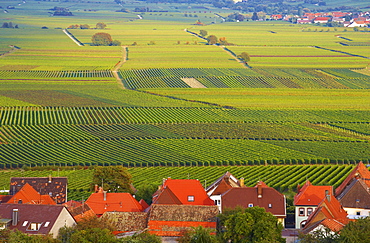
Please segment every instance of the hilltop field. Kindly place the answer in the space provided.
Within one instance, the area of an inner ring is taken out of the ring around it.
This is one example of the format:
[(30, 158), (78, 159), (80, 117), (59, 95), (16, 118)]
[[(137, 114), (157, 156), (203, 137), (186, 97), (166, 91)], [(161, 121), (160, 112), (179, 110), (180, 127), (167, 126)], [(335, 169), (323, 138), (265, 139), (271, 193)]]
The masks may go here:
[[(231, 10), (220, 10), (209, 5), (183, 4), (152, 4), (153, 12), (134, 12), (134, 8), (141, 7), (140, 2), (129, 2), (120, 5), (112, 1), (86, 3), (74, 2), (18, 2), (1, 0), (1, 7), (16, 6), (0, 13), (0, 25), (11, 22), (16, 28), (0, 28), (0, 169), (13, 169), (50, 165), (58, 167), (71, 166), (122, 165), (144, 171), (151, 167), (226, 166), (322, 164), (334, 164), (341, 167), (321, 166), (336, 174), (341, 168), (346, 168), (344, 174), (350, 170), (345, 165), (370, 161), (370, 41), (370, 32), (365, 28), (324, 27), (320, 25), (298, 25), (283, 21), (261, 21), (223, 22), (221, 17), (229, 15)], [(109, 33), (113, 39), (121, 42), (121, 46), (91, 46), (93, 35), (99, 32)], [(208, 45), (206, 40), (199, 36), (201, 30), (227, 41), (219, 45)], [(69, 9), (73, 16), (52, 16), (55, 6)], [(236, 57), (244, 51), (251, 55), (247, 66)], [(330, 184), (340, 183), (340, 177), (331, 177)], [(96, 23), (106, 23), (105, 29), (96, 29)], [(72, 25), (88, 25), (87, 29), (73, 28)], [(155, 180), (160, 181), (165, 175), (161, 172)], [(287, 185), (276, 184), (276, 188), (286, 189)], [(326, 179), (316, 183), (329, 183)], [(71, 37), (64, 32), (67, 27)], [(84, 183), (81, 190), (88, 190)]]

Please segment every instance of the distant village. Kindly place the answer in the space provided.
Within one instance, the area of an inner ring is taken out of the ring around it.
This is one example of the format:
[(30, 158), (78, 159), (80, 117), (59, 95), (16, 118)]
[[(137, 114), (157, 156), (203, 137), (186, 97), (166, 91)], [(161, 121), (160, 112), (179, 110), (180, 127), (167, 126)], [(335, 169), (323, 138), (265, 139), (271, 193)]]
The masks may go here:
[[(158, 186), (158, 190), (153, 194), (152, 201), (150, 205), (143, 200), (137, 201), (134, 195), (127, 193), (111, 193), (96, 185), (94, 191), (86, 201), (74, 201), (68, 200), (67, 190), (68, 182), (66, 177), (21, 177), (11, 178), (8, 195), (0, 195), (0, 229), (18, 230), (29, 235), (44, 235), (51, 234), (56, 238), (60, 228), (66, 226), (71, 226), (84, 219), (94, 216), (111, 220), (114, 224), (115, 228), (114, 234), (121, 237), (145, 230), (151, 234), (163, 237), (178, 237), (188, 228), (200, 226), (210, 229), (215, 232), (218, 224), (217, 216), (226, 209), (240, 207), (244, 208), (261, 207), (275, 216), (282, 225), (286, 225), (287, 211), (287, 204), (285, 195), (270, 187), (260, 180), (254, 187), (245, 187), (243, 178), (238, 179), (228, 172), (226, 172), (205, 189), (197, 179), (177, 179), (167, 178)], [(361, 161), (338, 187), (319, 185), (313, 185), (308, 181), (303, 185), (298, 185), (297, 192), (294, 198), (295, 215), (293, 229), (287, 232), (295, 232), (283, 236), (288, 239), (296, 236), (297, 231), (307, 235), (324, 228), (332, 232), (338, 232), (350, 222), (370, 216), (370, 172)]]

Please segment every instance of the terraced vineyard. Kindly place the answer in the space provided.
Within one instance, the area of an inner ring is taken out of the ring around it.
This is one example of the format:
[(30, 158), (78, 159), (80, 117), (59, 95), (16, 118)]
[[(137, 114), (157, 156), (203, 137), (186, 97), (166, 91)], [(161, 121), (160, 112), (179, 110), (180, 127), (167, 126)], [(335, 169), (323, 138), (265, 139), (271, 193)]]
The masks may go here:
[[(352, 170), (355, 165), (292, 165), (288, 166), (274, 165), (266, 166), (230, 166), (194, 167), (190, 166), (186, 167), (158, 167), (136, 168), (129, 168), (129, 172), (132, 174), (135, 187), (139, 189), (148, 183), (159, 185), (163, 178), (170, 177), (174, 179), (198, 179), (205, 187), (210, 184), (227, 171), (228, 171), (238, 178), (245, 178), (245, 184), (248, 186), (254, 186), (258, 180), (262, 180), (268, 185), (277, 189), (283, 192), (289, 189), (295, 189), (298, 184), (303, 184), (306, 180), (310, 180), (314, 185), (332, 185), (336, 188)], [(69, 200), (78, 200), (85, 199), (89, 196), (93, 170), (89, 169), (77, 169), (63, 170), (28, 171), (11, 170), (5, 171), (0, 171), (0, 188), (9, 188), (10, 177), (17, 177), (21, 176), (30, 177), (39, 177), (51, 175), (54, 176), (64, 176), (68, 177), (68, 188), (69, 192), (68, 197)]]

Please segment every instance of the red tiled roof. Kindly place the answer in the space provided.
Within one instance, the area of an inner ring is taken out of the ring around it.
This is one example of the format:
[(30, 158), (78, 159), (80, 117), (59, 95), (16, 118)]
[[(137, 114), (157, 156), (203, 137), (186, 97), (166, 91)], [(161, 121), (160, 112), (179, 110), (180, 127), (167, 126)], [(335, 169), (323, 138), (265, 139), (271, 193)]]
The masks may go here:
[(225, 192), (231, 188), (234, 187), (240, 187), (242, 183), (229, 172), (227, 170), (227, 172), (217, 179), (215, 180), (216, 181), (206, 188), (206, 192), (209, 196), (209, 194), (214, 195), (219, 195)]
[[(201, 184), (198, 180), (192, 179), (173, 179), (169, 178), (165, 180), (162, 186), (155, 194), (153, 198), (153, 203), (158, 204), (173, 204), (194, 205), (214, 205), (214, 201), (209, 198)], [(189, 196), (193, 196), (191, 201), (189, 201)]]
[(96, 215), (101, 216), (105, 212), (110, 212), (114, 211), (121, 212), (143, 212), (143, 206), (129, 193), (106, 193), (106, 200), (104, 200), (104, 193), (92, 193), (86, 202), (95, 213)]
[[(258, 183), (256, 187), (250, 187), (232, 188), (223, 194), (221, 196), (222, 206), (222, 210), (229, 208), (234, 208), (240, 206), (245, 208), (249, 206), (250, 203), (254, 206), (264, 207), (267, 212), (271, 212), (274, 216), (285, 217), (286, 215), (286, 204), (284, 195), (279, 192), (273, 188), (269, 187), (264, 183), (262, 181), (260, 189), (258, 187)], [(259, 195), (259, 189), (260, 191), (260, 198)]]
[(19, 191), (8, 200), (8, 203), (19, 203), (21, 199), (21, 204), (46, 204), (53, 205), (57, 204), (53, 200), (49, 195), (41, 195), (31, 186), (27, 183), (19, 190)]
[(146, 203), (146, 201), (142, 199), (139, 201), (139, 205), (140, 203), (142, 205), (144, 210), (150, 206)]
[(316, 206), (323, 200), (326, 195), (326, 191), (327, 191), (331, 194), (332, 194), (333, 188), (332, 186), (316, 186), (312, 185), (309, 181), (307, 181), (294, 197), (294, 205), (305, 205), (310, 206), (308, 205)]
[[(338, 224), (339, 223), (332, 223), (336, 221), (341, 224), (345, 225), (349, 222), (346, 211), (343, 208), (338, 200), (334, 196), (326, 197), (320, 203), (315, 211), (308, 217), (307, 222), (303, 230), (304, 233), (307, 233), (314, 229), (317, 225), (322, 223), (326, 219), (331, 220), (325, 222), (330, 228), (328, 229), (337, 229)], [(334, 228), (333, 224), (337, 224)]]
[[(354, 179), (364, 178), (365, 179), (370, 179), (370, 172), (362, 162), (359, 162), (359, 163), (352, 171), (342, 183), (335, 191), (335, 196), (339, 196), (352, 181)], [(365, 180), (365, 182), (370, 188), (370, 180)]]
[(317, 17), (313, 20), (316, 21), (326, 21), (330, 19), (330, 17)]

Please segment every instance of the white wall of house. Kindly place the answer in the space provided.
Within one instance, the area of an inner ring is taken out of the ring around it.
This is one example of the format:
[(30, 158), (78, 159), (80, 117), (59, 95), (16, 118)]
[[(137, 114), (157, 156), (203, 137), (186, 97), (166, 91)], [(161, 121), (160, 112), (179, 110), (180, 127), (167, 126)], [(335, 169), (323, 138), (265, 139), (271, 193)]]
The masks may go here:
[(215, 202), (215, 205), (217, 205), (219, 209), (220, 213), (222, 213), (221, 204), (222, 203), (221, 200), (221, 195), (213, 195), (209, 197)]
[(303, 228), (302, 223), (302, 222), (307, 220), (309, 215), (314, 212), (317, 207), (315, 206), (297, 206), (296, 204), (295, 209), (295, 227), (296, 229), (300, 229)]
[[(66, 226), (68, 227), (72, 226), (77, 223), (76, 222), (72, 216), (65, 207), (64, 207), (59, 215), (52, 228), (50, 231), (50, 234), (53, 234), (54, 239), (55, 238), (58, 236), (58, 232), (61, 227)], [(43, 227), (42, 225), (41, 227)]]
[(344, 207), (344, 209), (347, 213), (349, 215), (366, 216), (370, 216), (370, 209), (356, 208), (350, 208)]

